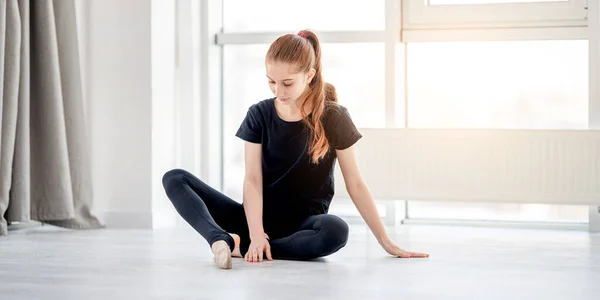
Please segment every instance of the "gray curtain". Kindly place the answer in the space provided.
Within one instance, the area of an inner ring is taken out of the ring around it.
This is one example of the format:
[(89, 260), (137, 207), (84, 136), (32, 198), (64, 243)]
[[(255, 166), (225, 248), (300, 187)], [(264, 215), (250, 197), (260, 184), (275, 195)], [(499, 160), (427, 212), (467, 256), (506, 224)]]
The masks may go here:
[(89, 145), (84, 114), (74, 0), (0, 0), (0, 208), (0, 235), (7, 235), (7, 222), (35, 220), (67, 228), (98, 228), (104, 226), (91, 214), (92, 194)]

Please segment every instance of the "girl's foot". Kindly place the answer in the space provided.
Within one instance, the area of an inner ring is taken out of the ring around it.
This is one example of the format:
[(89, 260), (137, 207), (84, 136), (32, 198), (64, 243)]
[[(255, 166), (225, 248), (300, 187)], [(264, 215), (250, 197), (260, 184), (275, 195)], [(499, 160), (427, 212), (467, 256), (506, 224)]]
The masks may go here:
[(240, 250), (240, 246), (241, 238), (236, 234), (230, 234), (230, 235), (234, 240), (235, 245), (234, 248), (233, 252), (230, 254), (234, 257), (240, 258), (244, 257), (241, 254)]
[(220, 240), (215, 242), (210, 246), (214, 255), (214, 261), (219, 268), (224, 269), (232, 269), (231, 255), (232, 255), (229, 245), (224, 240)]

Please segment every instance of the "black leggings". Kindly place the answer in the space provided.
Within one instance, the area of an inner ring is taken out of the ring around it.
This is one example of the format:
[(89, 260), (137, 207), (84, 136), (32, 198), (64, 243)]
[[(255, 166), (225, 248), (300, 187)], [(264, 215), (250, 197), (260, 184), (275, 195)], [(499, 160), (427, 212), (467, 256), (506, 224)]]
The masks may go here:
[[(212, 188), (187, 171), (179, 169), (174, 169), (165, 174), (162, 181), (167, 195), (182, 218), (203, 236), (210, 245), (219, 240), (225, 240), (233, 252), (234, 246), (234, 240), (228, 233), (238, 234), (241, 238), (240, 250), (242, 255), (246, 254), (250, 243), (249, 232), (243, 205), (233, 200)], [(334, 215), (322, 214), (309, 216), (297, 224), (291, 224), (296, 229), (285, 236), (281, 236), (280, 232), (273, 232), (273, 236), (265, 227), (265, 232), (270, 238), (271, 251), (273, 258), (286, 259), (312, 259), (329, 255), (337, 251), (347, 244), (348, 232), (348, 225), (340, 218)], [(289, 224), (280, 224), (279, 228), (290, 228)]]

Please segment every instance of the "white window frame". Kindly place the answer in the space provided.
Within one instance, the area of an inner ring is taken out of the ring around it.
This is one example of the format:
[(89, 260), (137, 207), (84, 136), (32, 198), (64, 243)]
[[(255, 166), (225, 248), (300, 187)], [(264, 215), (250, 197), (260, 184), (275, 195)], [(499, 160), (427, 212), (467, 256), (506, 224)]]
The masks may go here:
[(219, 45), (215, 45), (215, 35), (221, 32), (222, 26), (222, 0), (176, 0), (175, 31), (175, 49), (176, 83), (173, 103), (176, 113), (176, 126), (174, 134), (176, 138), (176, 155), (175, 160), (177, 165), (195, 174), (212, 187), (221, 188), (223, 180), (222, 167), (223, 163), (222, 108), (221, 104), (222, 84), (222, 74), (221, 69), (222, 49)]
[[(600, 129), (600, 0), (591, 0), (589, 8), (589, 60), (589, 67), (590, 65), (589, 74), (589, 129)], [(600, 232), (600, 206), (589, 206), (589, 232)]]
[(408, 29), (437, 29), (460, 28), (484, 28), (545, 27), (586, 26), (587, 20), (587, 0), (572, 0), (556, 2), (514, 3), (484, 4), (474, 5), (470, 4), (460, 5), (428, 5), (426, 0), (403, 0), (403, 28)]

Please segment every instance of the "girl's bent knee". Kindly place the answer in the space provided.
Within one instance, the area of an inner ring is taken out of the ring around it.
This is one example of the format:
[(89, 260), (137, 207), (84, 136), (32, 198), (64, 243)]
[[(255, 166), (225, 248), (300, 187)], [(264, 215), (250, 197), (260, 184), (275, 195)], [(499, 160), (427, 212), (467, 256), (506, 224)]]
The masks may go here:
[(185, 176), (189, 173), (188, 172), (182, 169), (172, 169), (164, 174), (162, 178), (162, 183), (164, 188), (167, 189), (167, 188), (170, 184), (172, 182), (175, 180), (179, 181), (180, 180)]
[(338, 243), (336, 244), (345, 245), (349, 235), (349, 226), (344, 220), (337, 216), (333, 215), (327, 215), (327, 218), (323, 220), (323, 226), (322, 230), (326, 231), (328, 234), (330, 239)]
[(174, 169), (167, 172), (163, 175), (162, 181), (163, 187), (169, 199), (173, 202), (172, 195), (181, 189), (191, 174), (183, 169)]
[(324, 236), (323, 237), (324, 241), (323, 245), (324, 247), (322, 255), (328, 255), (338, 251), (346, 245), (348, 240), (349, 233), (349, 229), (348, 225), (345, 221), (338, 217), (333, 215), (329, 215), (322, 220), (322, 225), (321, 232)]

